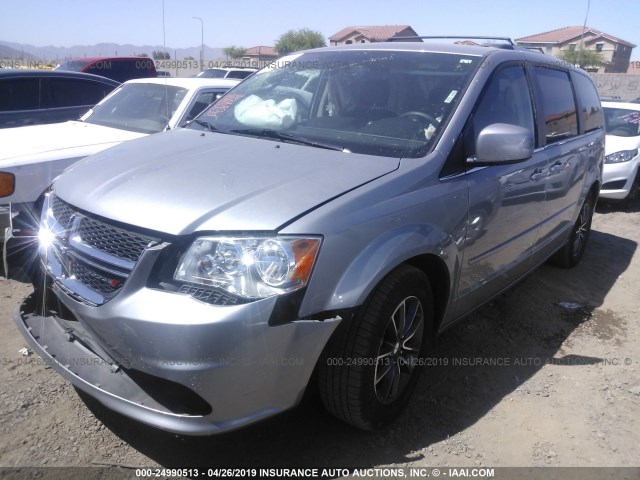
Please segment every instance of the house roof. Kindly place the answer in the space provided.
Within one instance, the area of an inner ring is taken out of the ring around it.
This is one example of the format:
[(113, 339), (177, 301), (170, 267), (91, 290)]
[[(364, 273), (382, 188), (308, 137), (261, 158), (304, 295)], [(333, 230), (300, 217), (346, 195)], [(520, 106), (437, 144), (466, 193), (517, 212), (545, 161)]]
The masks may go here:
[(274, 56), (278, 56), (273, 47), (269, 46), (255, 46), (247, 49), (246, 48), (245, 55), (257, 55)]
[(616, 43), (624, 44), (633, 48), (636, 45), (609, 34), (588, 26), (568, 26), (562, 28), (529, 36), (516, 39), (516, 42), (523, 43), (561, 44), (578, 38), (582, 35), (583, 29), (585, 34), (589, 33), (596, 36), (606, 38)]
[[(358, 33), (370, 40), (382, 41), (395, 36), (400, 33), (410, 36), (417, 36), (417, 33), (408, 25), (388, 25), (386, 26), (349, 26), (329, 37), (330, 41), (338, 42), (355, 33)], [(408, 33), (404, 31), (408, 29)]]

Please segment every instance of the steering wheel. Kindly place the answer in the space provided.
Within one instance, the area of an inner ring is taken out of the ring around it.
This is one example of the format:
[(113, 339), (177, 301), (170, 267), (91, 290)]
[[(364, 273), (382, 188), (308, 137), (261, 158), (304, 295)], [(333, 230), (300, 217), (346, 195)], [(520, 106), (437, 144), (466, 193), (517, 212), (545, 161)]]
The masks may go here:
[(430, 115), (420, 111), (408, 111), (401, 114), (400, 113), (400, 117), (418, 117), (423, 119), (430, 123), (435, 127), (439, 125), (440, 122), (435, 118)]

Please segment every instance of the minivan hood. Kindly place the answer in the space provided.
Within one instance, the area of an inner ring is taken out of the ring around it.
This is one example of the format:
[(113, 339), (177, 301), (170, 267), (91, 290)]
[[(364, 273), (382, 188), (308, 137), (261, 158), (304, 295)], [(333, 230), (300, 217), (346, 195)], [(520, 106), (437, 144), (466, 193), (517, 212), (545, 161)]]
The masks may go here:
[(0, 129), (0, 167), (7, 167), (17, 165), (23, 165), (51, 158), (82, 157), (93, 153), (112, 144), (140, 137), (145, 134), (76, 121), (70, 121), (62, 123), (39, 125)]
[(605, 154), (608, 155), (617, 152), (625, 150), (631, 150), (639, 148), (640, 144), (640, 139), (638, 136), (626, 137), (619, 136), (607, 134), (605, 142)]
[(119, 222), (174, 235), (187, 234), (199, 231), (273, 231), (294, 218), (333, 198), (396, 169), (400, 159), (355, 154), (239, 136), (185, 129), (178, 129), (119, 145), (77, 163), (58, 178), (54, 185), (55, 195), (81, 209)]

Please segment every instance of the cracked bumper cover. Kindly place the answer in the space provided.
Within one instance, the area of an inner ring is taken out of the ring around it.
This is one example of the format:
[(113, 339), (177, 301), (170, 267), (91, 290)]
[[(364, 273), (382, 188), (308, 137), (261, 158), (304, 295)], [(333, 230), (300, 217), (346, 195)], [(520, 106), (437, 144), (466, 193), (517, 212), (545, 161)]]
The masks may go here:
[(35, 294), (28, 298), (14, 314), (14, 319), (32, 349), (67, 380), (111, 409), (154, 427), (180, 434), (207, 435), (235, 429), (281, 412), (298, 403), (325, 344), (340, 321), (340, 317), (321, 321), (305, 319), (273, 327), (267, 323), (276, 299), (272, 298), (237, 306), (218, 307), (206, 304), (187, 296), (143, 288), (121, 299), (119, 295), (107, 304), (97, 307), (80, 304), (54, 287), (56, 297), (72, 311), (75, 318), (63, 318), (54, 311), (36, 312)]

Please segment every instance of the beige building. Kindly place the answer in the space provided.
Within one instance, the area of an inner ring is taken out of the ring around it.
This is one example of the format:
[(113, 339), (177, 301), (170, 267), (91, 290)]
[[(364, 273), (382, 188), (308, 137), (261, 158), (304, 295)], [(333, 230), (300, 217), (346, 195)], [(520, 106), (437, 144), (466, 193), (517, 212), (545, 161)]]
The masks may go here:
[(279, 56), (275, 51), (273, 47), (269, 46), (254, 46), (256, 47), (247, 48), (243, 57), (243, 60), (248, 60), (260, 62), (269, 62), (274, 60), (278, 58)]
[(363, 43), (382, 42), (393, 37), (416, 37), (419, 35), (408, 25), (393, 25), (391, 26), (349, 26), (329, 37), (329, 44), (333, 46)]
[(586, 65), (582, 67), (589, 71), (601, 73), (625, 73), (628, 68), (632, 50), (636, 45), (606, 33), (590, 27), (574, 26), (570, 26), (517, 39), (516, 42), (519, 46), (540, 48), (547, 54), (557, 57), (565, 50), (578, 50), (582, 43), (583, 49), (600, 53), (603, 59), (603, 65), (595, 66)]

